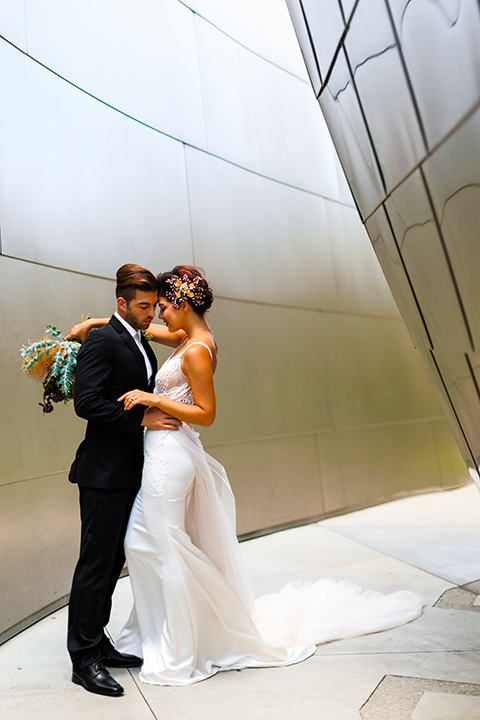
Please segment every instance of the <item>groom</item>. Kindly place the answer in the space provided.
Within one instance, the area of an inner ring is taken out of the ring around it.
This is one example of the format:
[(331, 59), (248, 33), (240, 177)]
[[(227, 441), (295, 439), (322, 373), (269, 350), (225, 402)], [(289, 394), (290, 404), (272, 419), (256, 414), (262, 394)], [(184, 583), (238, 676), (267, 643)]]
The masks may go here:
[(123, 543), (130, 512), (141, 483), (143, 460), (143, 427), (159, 430), (175, 428), (180, 422), (160, 412), (139, 405), (127, 412), (117, 398), (132, 388), (152, 391), (157, 365), (155, 354), (141, 334), (153, 320), (158, 299), (157, 280), (150, 271), (138, 265), (126, 264), (117, 271), (117, 310), (107, 325), (89, 334), (79, 350), (75, 377), (74, 400), (76, 414), (88, 421), (85, 438), (78, 449), (68, 478), (79, 486), (81, 521), (81, 540), (80, 555), (74, 574), (69, 606), (68, 639), (67, 643), (73, 666), (72, 681), (93, 693), (114, 696), (123, 695), (123, 689), (104, 667), (134, 667), (142, 664), (142, 659), (132, 655), (124, 655), (115, 650), (103, 630), (110, 618), (113, 592), (125, 560)]

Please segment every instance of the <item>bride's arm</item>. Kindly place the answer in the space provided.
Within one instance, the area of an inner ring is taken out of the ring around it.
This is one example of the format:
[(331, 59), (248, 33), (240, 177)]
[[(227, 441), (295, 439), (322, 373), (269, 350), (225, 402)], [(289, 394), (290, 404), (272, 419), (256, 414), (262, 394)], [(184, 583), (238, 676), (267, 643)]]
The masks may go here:
[(214, 423), (216, 407), (211, 357), (206, 348), (200, 345), (191, 346), (182, 358), (182, 369), (189, 381), (193, 393), (194, 405), (190, 405), (174, 401), (164, 396), (148, 393), (138, 390), (130, 391), (120, 397), (118, 401), (124, 401), (125, 409), (128, 410), (138, 404), (156, 407), (184, 422), (207, 427)]
[(91, 318), (87, 318), (87, 319), (73, 326), (69, 332), (65, 337), (66, 340), (71, 340), (75, 339), (83, 342), (86, 338), (92, 329), (101, 327), (109, 322), (109, 318), (103, 318), (99, 319)]
[[(185, 333), (181, 331), (170, 333), (166, 326), (152, 323), (149, 327), (147, 332), (151, 335), (153, 341), (171, 347), (177, 347), (185, 337)], [(109, 318), (90, 318), (72, 327), (66, 338), (68, 340), (77, 339), (83, 342), (92, 329), (99, 328), (109, 323)]]
[(186, 336), (185, 332), (181, 330), (176, 332), (170, 332), (166, 326), (152, 323), (149, 327), (147, 331), (152, 337), (152, 341), (171, 347), (178, 347)]

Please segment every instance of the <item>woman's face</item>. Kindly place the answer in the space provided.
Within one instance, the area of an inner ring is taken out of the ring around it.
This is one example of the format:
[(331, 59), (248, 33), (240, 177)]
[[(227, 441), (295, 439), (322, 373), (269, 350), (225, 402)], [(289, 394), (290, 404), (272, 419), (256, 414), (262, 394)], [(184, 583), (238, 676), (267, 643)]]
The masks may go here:
[(182, 322), (184, 318), (184, 314), (181, 308), (176, 308), (164, 297), (160, 297), (158, 301), (159, 311), (159, 319), (163, 320), (169, 331), (172, 332), (182, 329)]

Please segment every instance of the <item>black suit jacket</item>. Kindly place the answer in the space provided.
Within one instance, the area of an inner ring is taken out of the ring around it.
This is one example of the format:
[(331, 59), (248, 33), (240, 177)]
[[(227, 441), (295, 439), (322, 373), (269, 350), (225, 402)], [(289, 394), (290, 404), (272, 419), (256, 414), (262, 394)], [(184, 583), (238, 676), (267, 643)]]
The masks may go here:
[(135, 341), (120, 321), (114, 315), (107, 325), (90, 333), (79, 350), (74, 385), (74, 402), (76, 414), (88, 421), (85, 438), (78, 448), (69, 476), (70, 481), (86, 487), (137, 491), (140, 487), (143, 463), (143, 429), (141, 425), (145, 408), (142, 404), (126, 412), (123, 403), (118, 402), (118, 398), (126, 392), (136, 388), (147, 391), (152, 389), (157, 368), (156, 356), (148, 344), (142, 337), (142, 342), (152, 365), (153, 373), (149, 386), (144, 358)]

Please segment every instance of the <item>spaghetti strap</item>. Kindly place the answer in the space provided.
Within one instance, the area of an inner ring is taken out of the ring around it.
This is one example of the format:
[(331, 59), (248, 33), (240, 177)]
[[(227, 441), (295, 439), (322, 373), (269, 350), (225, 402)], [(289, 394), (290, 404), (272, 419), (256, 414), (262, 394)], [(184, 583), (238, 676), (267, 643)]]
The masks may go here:
[(205, 347), (206, 347), (209, 352), (212, 361), (213, 359), (213, 354), (210, 348), (207, 344), (200, 341), (195, 341), (186, 346), (182, 354), (185, 353), (187, 349), (193, 345), (201, 345)]

